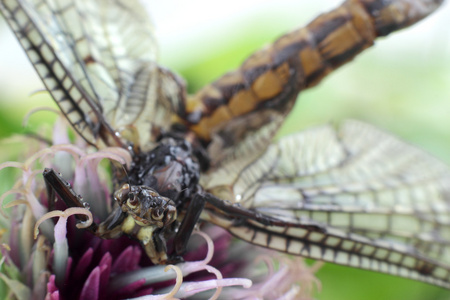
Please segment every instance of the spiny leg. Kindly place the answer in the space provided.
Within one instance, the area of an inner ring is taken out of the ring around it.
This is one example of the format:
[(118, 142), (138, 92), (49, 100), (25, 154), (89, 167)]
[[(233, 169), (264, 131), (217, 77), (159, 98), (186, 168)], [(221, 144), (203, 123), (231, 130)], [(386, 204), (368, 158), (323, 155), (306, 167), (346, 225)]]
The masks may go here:
[[(43, 175), (46, 186), (48, 196), (49, 210), (54, 210), (55, 206), (55, 191), (68, 207), (73, 207), (88, 208), (87, 203), (82, 201), (81, 197), (72, 189), (71, 185), (52, 169), (46, 168), (43, 173)], [(117, 208), (99, 225), (94, 222), (88, 227), (86, 229), (96, 236), (107, 239), (116, 238), (122, 235), (121, 226), (125, 216), (121, 209)], [(82, 222), (86, 222), (89, 218), (85, 215), (77, 214), (76, 218)]]
[(232, 203), (228, 201), (220, 199), (213, 195), (209, 193), (204, 194), (205, 201), (212, 205), (216, 208), (228, 215), (235, 218), (234, 224), (237, 225), (240, 223), (245, 223), (249, 220), (252, 220), (267, 226), (276, 226), (299, 227), (313, 231), (325, 233), (326, 229), (322, 225), (318, 224), (313, 224), (310, 222), (303, 224), (295, 223), (295, 224), (284, 221), (261, 213), (253, 209), (248, 209), (244, 207), (237, 203)]
[(198, 221), (201, 213), (205, 205), (205, 196), (201, 194), (195, 194), (188, 207), (184, 217), (180, 226), (175, 236), (174, 241), (175, 256), (171, 259), (177, 262), (177, 260), (181, 261), (181, 256), (186, 250), (187, 245), (194, 228)]
[[(70, 183), (65, 180), (51, 168), (45, 168), (43, 175), (46, 186), (48, 198), (48, 205), (50, 211), (54, 210), (55, 206), (55, 191), (68, 207), (74, 207), (87, 208), (88, 206), (82, 201), (80, 196), (75, 193), (70, 184)], [(92, 225), (87, 228), (86, 229), (95, 234), (99, 226), (93, 221)], [(86, 215), (77, 214), (76, 217), (79, 221), (85, 222), (89, 219)]]
[[(174, 247), (176, 256), (172, 259), (176, 260), (178, 256), (182, 255), (186, 250), (187, 245), (193, 230), (198, 221), (206, 203), (207, 202), (231, 217), (234, 218), (236, 223), (245, 222), (250, 219), (258, 222), (264, 225), (286, 225), (287, 223), (281, 220), (268, 216), (262, 214), (254, 210), (247, 209), (238, 204), (233, 204), (227, 201), (220, 199), (209, 193), (204, 193), (200, 194), (196, 194), (190, 203), (180, 226), (174, 239)], [(318, 225), (310, 224), (305, 224), (304, 227), (310, 230), (322, 232), (325, 230)]]
[(240, 204), (232, 203), (228, 201), (220, 199), (209, 193), (205, 193), (205, 200), (216, 208), (230, 215), (238, 218), (251, 219), (256, 221), (265, 225), (270, 225), (274, 222), (279, 221), (279, 220), (264, 215), (254, 210), (247, 209), (241, 206)]

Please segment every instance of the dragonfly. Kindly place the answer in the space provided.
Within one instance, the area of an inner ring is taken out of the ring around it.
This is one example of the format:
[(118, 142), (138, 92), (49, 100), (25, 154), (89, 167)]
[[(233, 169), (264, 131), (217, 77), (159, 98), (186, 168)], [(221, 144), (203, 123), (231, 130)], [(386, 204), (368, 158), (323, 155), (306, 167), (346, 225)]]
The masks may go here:
[[(192, 231), (198, 222), (208, 222), (224, 228), (234, 236), (253, 244), (291, 254), (413, 279), (450, 288), (450, 230), (449, 167), (426, 153), (370, 125), (357, 121), (347, 121), (337, 126), (325, 125), (313, 128), (273, 141), (274, 136), (291, 110), (300, 91), (315, 86), (328, 74), (374, 44), (375, 39), (416, 23), (437, 9), (443, 1), (369, 0), (349, 0), (330, 12), (322, 14), (304, 27), (283, 35), (272, 44), (250, 56), (237, 70), (229, 72), (191, 96), (187, 94), (185, 81), (177, 74), (159, 65), (156, 60), (156, 43), (151, 22), (138, 1), (24, 1), (0, 0), (0, 9), (54, 100), (75, 131), (93, 148), (122, 147), (132, 154), (133, 164), (124, 172), (115, 172), (113, 198), (116, 204), (112, 213), (99, 224), (95, 223), (86, 229), (101, 238), (116, 238), (124, 234), (139, 240), (153, 264), (163, 264), (181, 261)], [(87, 207), (57, 171), (46, 168), (43, 173), (51, 201), (57, 195), (70, 207)], [(173, 241), (173, 249), (167, 249), (167, 241)]]

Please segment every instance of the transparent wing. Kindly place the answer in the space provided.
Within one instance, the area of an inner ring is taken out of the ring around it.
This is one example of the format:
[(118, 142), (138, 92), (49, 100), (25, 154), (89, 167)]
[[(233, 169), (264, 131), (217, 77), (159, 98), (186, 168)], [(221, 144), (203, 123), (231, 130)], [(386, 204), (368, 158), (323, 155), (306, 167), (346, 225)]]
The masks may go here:
[[(235, 224), (220, 213), (210, 211), (203, 217), (226, 228), (235, 235), (252, 243), (290, 253), (341, 264), (388, 273), (450, 287), (450, 169), (442, 163), (421, 151), (371, 126), (355, 121), (347, 121), (338, 129), (328, 126), (311, 129), (295, 135), (289, 136), (270, 146), (262, 156), (247, 164), (241, 164), (239, 159), (206, 176), (204, 186), (215, 195), (283, 221), (273, 226), (265, 226), (253, 221)], [(323, 230), (313, 230), (314, 226)]]
[(17, 1), (13, 0), (0, 0), (0, 9), (19, 40), (44, 83), (58, 105), (72, 125), (90, 144), (97, 145), (102, 141), (109, 145), (123, 145), (124, 141), (117, 137), (116, 132), (121, 133), (124, 138), (145, 147), (161, 129), (169, 126), (171, 115), (182, 89), (180, 81), (172, 74), (156, 65), (156, 48), (152, 33), (153, 29), (144, 8), (137, 1), (105, 0), (96, 1), (82, 0), (62, 0), (58, 1), (44, 0)]

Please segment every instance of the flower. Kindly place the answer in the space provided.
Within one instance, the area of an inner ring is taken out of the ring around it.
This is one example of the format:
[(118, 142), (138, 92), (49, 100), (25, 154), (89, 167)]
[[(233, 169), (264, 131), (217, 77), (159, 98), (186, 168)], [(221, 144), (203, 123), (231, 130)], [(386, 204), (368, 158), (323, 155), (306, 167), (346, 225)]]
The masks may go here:
[[(315, 267), (307, 267), (299, 257), (288, 262), (287, 257), (240, 242), (233, 241), (230, 235), (223, 229), (207, 225), (200, 231), (195, 231), (184, 258), (186, 262), (172, 266), (152, 265), (139, 243), (124, 236), (117, 239), (103, 240), (80, 228), (89, 226), (93, 220), (103, 220), (112, 209), (110, 177), (107, 164), (102, 163), (105, 159), (127, 165), (132, 161), (129, 153), (122, 148), (107, 148), (94, 152), (79, 138), (71, 145), (65, 121), (61, 117), (54, 126), (51, 146), (43, 140), (21, 137), (29, 147), (22, 147), (23, 162), (6, 162), (0, 165), (0, 170), (10, 167), (20, 169), (21, 173), (11, 189), (1, 196), (0, 238), (1, 242), (0, 283), (0, 298), (31, 299), (122, 299), (126, 298), (147, 299), (162, 299), (185, 298), (192, 296), (217, 298), (220, 294), (227, 299), (309, 299), (313, 285), (320, 285), (313, 275)], [(62, 201), (57, 201), (54, 210), (50, 211), (46, 188), (40, 175), (44, 166), (63, 172), (63, 176), (89, 204), (89, 208), (67, 208)], [(264, 277), (264, 268), (255, 267), (254, 258), (265, 253), (259, 260), (266, 263), (268, 271)], [(72, 215), (86, 215), (87, 222), (75, 224), (76, 220)], [(5, 200), (8, 195), (17, 195), (11, 202)], [(274, 260), (275, 255), (280, 264), (275, 271)], [(222, 288), (228, 286), (234, 286), (226, 291)]]

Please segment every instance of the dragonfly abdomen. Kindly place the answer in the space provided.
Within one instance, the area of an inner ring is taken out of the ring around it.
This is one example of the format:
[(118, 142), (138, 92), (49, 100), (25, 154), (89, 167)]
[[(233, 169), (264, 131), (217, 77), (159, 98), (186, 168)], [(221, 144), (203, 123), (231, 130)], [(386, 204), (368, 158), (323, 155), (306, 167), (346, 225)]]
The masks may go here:
[(213, 133), (232, 120), (256, 111), (272, 109), (282, 113), (289, 111), (298, 94), (301, 90), (315, 85), (330, 72), (352, 59), (358, 54), (373, 44), (376, 37), (385, 35), (415, 23), (434, 11), (444, 0), (425, 0), (419, 1), (397, 0), (388, 1), (374, 0), (348, 0), (336, 9), (319, 16), (306, 26), (282, 36), (271, 45), (253, 54), (236, 70), (228, 73), (190, 97), (187, 102), (186, 111), (182, 114), (189, 127), (203, 139), (209, 141)]

